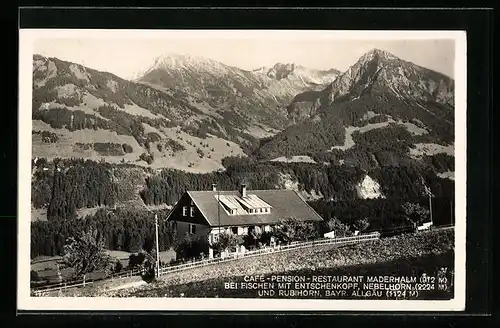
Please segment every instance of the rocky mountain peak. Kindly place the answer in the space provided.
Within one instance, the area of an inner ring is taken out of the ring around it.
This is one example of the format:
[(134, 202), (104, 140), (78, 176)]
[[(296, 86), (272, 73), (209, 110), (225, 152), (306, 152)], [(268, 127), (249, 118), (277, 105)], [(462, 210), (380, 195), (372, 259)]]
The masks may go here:
[(153, 63), (142, 75), (145, 75), (150, 72), (156, 70), (181, 70), (204, 71), (214, 72), (219, 71), (226, 71), (227, 67), (223, 64), (215, 60), (209, 58), (198, 56), (186, 54), (168, 53), (157, 56), (154, 60)]
[(285, 64), (281, 63), (277, 63), (267, 72), (267, 76), (277, 80), (280, 80), (287, 77), (293, 72), (295, 68), (295, 64), (293, 63), (287, 63)]
[(378, 49), (372, 49), (360, 57), (358, 61), (345, 72), (338, 77), (328, 88), (329, 96), (328, 94), (329, 102), (333, 102), (340, 97), (350, 94), (351, 98), (356, 98), (367, 92), (375, 92), (379, 90), (389, 91), (399, 97), (409, 97), (418, 100), (437, 100), (438, 102), (447, 103), (451, 102), (453, 98), (453, 80), (444, 75), (419, 66), (410, 62), (405, 61), (386, 51)]
[(360, 57), (360, 61), (366, 61), (374, 59), (396, 60), (399, 60), (399, 58), (387, 51), (375, 48), (373, 48), (362, 56)]

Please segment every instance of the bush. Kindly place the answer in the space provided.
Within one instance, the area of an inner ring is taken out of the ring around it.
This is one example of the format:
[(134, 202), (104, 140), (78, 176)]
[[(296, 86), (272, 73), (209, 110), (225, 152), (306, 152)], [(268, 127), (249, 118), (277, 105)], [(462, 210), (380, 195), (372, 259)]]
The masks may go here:
[(229, 248), (241, 245), (244, 241), (243, 242), (243, 237), (237, 235), (226, 233), (221, 233), (218, 237), (217, 241), (211, 245), (214, 251), (214, 253), (219, 254)]
[[(181, 144), (175, 141), (175, 140), (170, 139), (166, 141), (165, 146), (166, 148), (170, 148), (173, 152), (178, 152), (186, 150), (186, 148)], [(178, 138), (181, 140), (182, 140), (182, 138)], [(190, 144), (190, 141), (187, 142)]]
[(122, 145), (123, 151), (126, 153), (132, 153), (133, 151), (133, 147), (125, 143), (123, 144)]
[(152, 142), (156, 142), (161, 140), (161, 136), (157, 133), (153, 132), (149, 132), (147, 135), (147, 137), (148, 141)]
[(35, 270), (31, 270), (30, 273), (30, 281), (40, 281), (41, 279), (38, 274)]
[(361, 233), (362, 233), (369, 228), (370, 224), (370, 222), (368, 218), (358, 219), (354, 224), (354, 228), (360, 232)]
[(223, 158), (222, 159), (221, 163), (226, 169), (232, 166), (236, 167), (239, 166), (249, 166), (255, 164), (254, 160), (248, 157), (240, 156), (227, 156)]
[(40, 135), (41, 137), (43, 142), (48, 143), (56, 143), (59, 139), (58, 135), (54, 133), (47, 131), (32, 131), (32, 134)]
[(301, 221), (294, 218), (288, 218), (290, 219), (283, 220), (278, 224), (275, 230), (276, 238), (280, 241), (284, 243), (289, 243), (295, 241), (305, 241), (314, 239), (319, 237), (319, 232), (317, 228), (314, 223)]
[(142, 153), (139, 158), (144, 161), (148, 164), (150, 165), (152, 164), (154, 160), (154, 156), (151, 154), (146, 153)]
[(113, 270), (114, 273), (118, 273), (122, 271), (123, 267), (123, 265), (120, 260), (117, 260), (115, 263)]
[(274, 235), (274, 233), (270, 231), (266, 231), (268, 232), (263, 232), (259, 240), (259, 242), (265, 245), (270, 245), (271, 239)]
[(334, 217), (329, 220), (325, 222), (324, 232), (329, 232), (334, 231), (335, 233), (335, 237), (346, 237), (352, 235), (352, 231), (350, 229), (348, 225), (344, 224), (338, 219)]
[(185, 260), (192, 259), (197, 257), (201, 254), (208, 254), (208, 250), (209, 246), (207, 238), (204, 236), (198, 236), (187, 234), (185, 238), (180, 240), (176, 240), (174, 243), (174, 249), (177, 255), (177, 258)]
[(142, 266), (145, 260), (145, 254), (142, 252), (140, 252), (136, 254), (131, 254), (129, 257), (129, 261), (128, 268), (131, 269), (133, 269)]
[(94, 143), (94, 150), (99, 154), (105, 156), (120, 156), (124, 155), (123, 150), (123, 146), (119, 144), (113, 143)]
[(201, 125), (196, 132), (196, 136), (199, 138), (205, 139), (207, 136), (208, 131), (208, 127), (207, 125), (202, 123)]

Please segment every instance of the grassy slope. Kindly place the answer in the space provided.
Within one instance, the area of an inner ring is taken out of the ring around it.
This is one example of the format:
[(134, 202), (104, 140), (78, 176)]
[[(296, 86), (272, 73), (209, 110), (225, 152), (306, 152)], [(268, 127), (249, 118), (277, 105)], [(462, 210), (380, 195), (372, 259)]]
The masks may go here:
[[(154, 162), (150, 165), (138, 158), (145, 151), (132, 136), (122, 135), (112, 131), (100, 129), (94, 130), (89, 129), (73, 131), (65, 129), (54, 129), (44, 122), (37, 120), (33, 120), (34, 131), (47, 131), (57, 134), (59, 138), (58, 142), (50, 144), (44, 143), (39, 135), (32, 135), (32, 157), (40, 157), (52, 160), (56, 158), (70, 158), (74, 157), (88, 159), (96, 161), (103, 159), (107, 162), (116, 163), (124, 162), (157, 169), (162, 168), (172, 168), (194, 173), (203, 173), (215, 171), (223, 168), (221, 162), (223, 158), (230, 155), (235, 156), (244, 156), (243, 150), (236, 143), (214, 136), (210, 136), (204, 139), (188, 134), (178, 128), (162, 128), (159, 134), (161, 138), (160, 142), (163, 146), (167, 140), (173, 140), (183, 146), (186, 150), (174, 152), (164, 147), (161, 152), (157, 147), (158, 142), (151, 142), (151, 152), (154, 156)], [(108, 156), (102, 155), (91, 149), (87, 150), (81, 150), (75, 149), (75, 143), (91, 144), (95, 142), (126, 144), (132, 146), (133, 152), (119, 156)], [(198, 148), (202, 150), (205, 155), (201, 159), (197, 152)]]
[[(35, 270), (41, 278), (46, 279), (52, 283), (57, 281), (57, 263), (61, 260), (61, 256), (54, 256), (52, 257), (41, 257), (33, 260), (31, 264), (31, 270)], [(110, 256), (114, 258), (119, 259), (123, 266), (127, 268), (129, 256), (133, 253), (122, 251), (109, 251)], [(172, 259), (175, 259), (176, 255), (173, 250), (168, 250), (166, 251), (160, 252), (160, 261), (167, 263)], [(71, 278), (73, 272), (71, 268), (62, 268), (61, 272), (63, 279), (67, 279)], [(88, 279), (95, 279), (103, 277), (103, 272), (98, 271), (88, 275)]]
[(223, 287), (224, 282), (235, 281), (245, 275), (295, 274), (299, 273), (304, 274), (372, 274), (409, 274), (412, 269), (419, 275), (423, 272), (434, 274), (433, 270), (441, 266), (453, 267), (454, 231), (447, 230), (419, 234), (394, 237), (360, 244), (341, 247), (329, 246), (287, 252), (255, 258), (249, 258), (214, 266), (199, 268), (188, 271), (170, 274), (158, 282), (136, 290), (121, 291), (110, 296), (161, 297), (178, 297), (182, 292), (187, 297), (253, 297), (243, 291), (230, 292)]

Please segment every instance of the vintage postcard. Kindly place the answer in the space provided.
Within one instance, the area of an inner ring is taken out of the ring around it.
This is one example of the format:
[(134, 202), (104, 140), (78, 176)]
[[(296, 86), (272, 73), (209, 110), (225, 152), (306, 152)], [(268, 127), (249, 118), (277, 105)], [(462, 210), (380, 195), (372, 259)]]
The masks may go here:
[(19, 195), (18, 310), (305, 311), (460, 311), (465, 309), (466, 145), (466, 34), (460, 31), (313, 31), (261, 30), (88, 30), (20, 29), (19, 70)]

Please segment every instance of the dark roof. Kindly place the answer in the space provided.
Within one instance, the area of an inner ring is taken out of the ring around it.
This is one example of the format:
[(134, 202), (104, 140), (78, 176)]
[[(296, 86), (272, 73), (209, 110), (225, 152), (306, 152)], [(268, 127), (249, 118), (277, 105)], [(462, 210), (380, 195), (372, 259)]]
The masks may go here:
[(294, 218), (305, 221), (322, 221), (323, 219), (293, 190), (247, 190), (248, 195), (254, 194), (267, 203), (272, 206), (270, 214), (262, 214), (228, 215), (220, 203), (216, 200), (217, 195), (239, 195), (239, 191), (186, 191), (211, 226), (219, 226), (219, 219), (218, 215), (220, 215), (220, 226), (237, 226), (267, 224), (277, 224), (281, 219)]

